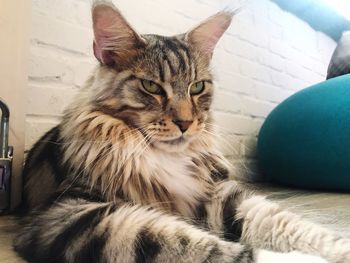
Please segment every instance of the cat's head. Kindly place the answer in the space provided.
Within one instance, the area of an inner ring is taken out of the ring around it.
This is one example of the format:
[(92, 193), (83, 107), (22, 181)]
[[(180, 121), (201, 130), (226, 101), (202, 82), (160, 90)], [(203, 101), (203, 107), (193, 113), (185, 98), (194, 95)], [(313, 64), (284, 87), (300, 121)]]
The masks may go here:
[(94, 103), (99, 110), (122, 120), (128, 125), (141, 131), (145, 137), (150, 139), (153, 146), (168, 151), (180, 151), (186, 148), (192, 140), (196, 139), (209, 129), (209, 112), (212, 99), (213, 89), (212, 77), (209, 66), (213, 51), (218, 41), (230, 24), (232, 19), (232, 12), (221, 12), (211, 17), (187, 33), (171, 37), (155, 35), (138, 35), (121, 14), (111, 3), (103, 1), (96, 1), (92, 10), (94, 37), (94, 53), (106, 74), (99, 74), (97, 77), (101, 87), (96, 95)]

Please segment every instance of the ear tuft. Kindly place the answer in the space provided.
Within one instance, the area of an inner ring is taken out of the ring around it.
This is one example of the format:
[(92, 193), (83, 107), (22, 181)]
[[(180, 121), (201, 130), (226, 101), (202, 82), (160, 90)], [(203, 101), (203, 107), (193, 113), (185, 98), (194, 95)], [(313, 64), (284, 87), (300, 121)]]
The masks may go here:
[(94, 2), (92, 8), (92, 15), (94, 35), (94, 52), (95, 56), (102, 64), (109, 65), (116, 63), (121, 64), (125, 60), (131, 57), (137, 50), (137, 49), (145, 44), (144, 40), (141, 38), (129, 24), (119, 11), (110, 1), (99, 0)]
[(214, 50), (217, 43), (228, 28), (232, 21), (233, 16), (235, 12), (226, 11), (222, 11), (210, 17), (192, 30), (186, 34), (186, 40), (197, 49), (201, 52), (209, 56), (211, 56)]

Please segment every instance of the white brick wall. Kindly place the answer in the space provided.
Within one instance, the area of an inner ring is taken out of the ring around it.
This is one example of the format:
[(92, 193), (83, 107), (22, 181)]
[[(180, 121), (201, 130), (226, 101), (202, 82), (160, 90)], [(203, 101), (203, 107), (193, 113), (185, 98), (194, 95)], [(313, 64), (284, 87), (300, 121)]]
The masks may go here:
[[(256, 177), (256, 136), (265, 118), (276, 105), (295, 92), (310, 85), (324, 80), (328, 63), (335, 46), (335, 42), (322, 33), (315, 31), (304, 22), (291, 14), (285, 12), (270, 0), (253, 0), (236, 17), (227, 33), (220, 42), (214, 56), (213, 67), (217, 82), (217, 91), (213, 107), (217, 121), (223, 143), (223, 150), (235, 166), (239, 176), (251, 179)], [(92, 37), (89, 0), (33, 0), (31, 51), (26, 126), (26, 150), (30, 147), (41, 134), (58, 122), (62, 112), (82, 86), (92, 68), (96, 65), (91, 49)], [(171, 35), (186, 31), (208, 16), (232, 4), (231, 0), (218, 0), (214, 1), (204, 0), (142, 0), (116, 0), (115, 3), (139, 32)]]

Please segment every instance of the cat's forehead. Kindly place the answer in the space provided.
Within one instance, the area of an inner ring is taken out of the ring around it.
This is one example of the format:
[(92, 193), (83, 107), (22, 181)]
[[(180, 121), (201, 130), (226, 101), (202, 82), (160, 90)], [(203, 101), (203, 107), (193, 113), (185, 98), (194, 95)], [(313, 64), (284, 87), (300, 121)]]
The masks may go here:
[(154, 34), (144, 34), (143, 33), (142, 38), (146, 40), (147, 46), (152, 47), (166, 47), (175, 46), (179, 48), (184, 48), (189, 49), (189, 45), (188, 47), (184, 39), (184, 35), (166, 36)]
[[(206, 74), (207, 69), (207, 65), (201, 65), (200, 61), (189, 45), (184, 39), (183, 35), (174, 36), (170, 37), (157, 35), (142, 35), (147, 44), (143, 52), (138, 61), (142, 69), (162, 82), (175, 81), (179, 81), (179, 79), (186, 82), (189, 82), (197, 79), (199, 74)], [(203, 72), (198, 72), (200, 70)]]
[(172, 39), (176, 37), (172, 36), (168, 36), (155, 34), (141, 34), (141, 37), (146, 40), (148, 44), (154, 43), (158, 41), (161, 41), (165, 39), (171, 40)]

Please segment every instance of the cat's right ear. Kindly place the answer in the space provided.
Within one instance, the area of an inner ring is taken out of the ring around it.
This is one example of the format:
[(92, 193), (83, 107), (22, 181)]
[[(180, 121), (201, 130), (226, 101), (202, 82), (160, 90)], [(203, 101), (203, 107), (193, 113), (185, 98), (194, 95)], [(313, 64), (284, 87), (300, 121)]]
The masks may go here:
[(93, 47), (95, 56), (103, 65), (122, 65), (128, 62), (137, 52), (141, 48), (145, 46), (145, 42), (135, 31), (112, 3), (99, 0), (101, 1), (95, 1), (92, 8), (92, 15), (94, 35), (94, 40)]

